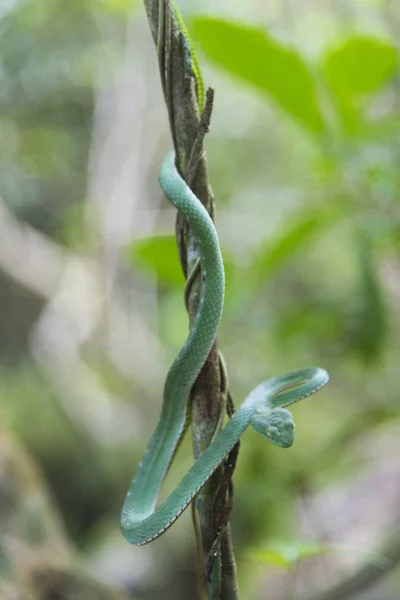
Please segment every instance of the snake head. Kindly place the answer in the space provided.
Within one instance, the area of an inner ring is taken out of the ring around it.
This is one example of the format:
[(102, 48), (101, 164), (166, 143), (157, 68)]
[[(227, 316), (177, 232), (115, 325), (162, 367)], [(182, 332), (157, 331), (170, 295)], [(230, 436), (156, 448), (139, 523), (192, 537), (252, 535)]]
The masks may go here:
[(278, 408), (271, 411), (265, 412), (258, 412), (251, 418), (251, 424), (254, 430), (275, 445), (284, 448), (290, 447), (293, 443), (294, 439), (294, 424), (292, 416), (288, 410), (282, 408)]

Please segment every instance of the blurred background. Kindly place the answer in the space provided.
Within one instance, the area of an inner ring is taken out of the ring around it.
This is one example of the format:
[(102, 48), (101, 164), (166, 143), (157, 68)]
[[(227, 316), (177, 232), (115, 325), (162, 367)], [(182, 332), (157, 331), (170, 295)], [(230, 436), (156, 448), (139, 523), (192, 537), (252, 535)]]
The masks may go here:
[[(321, 393), (292, 408), (296, 424), (296, 445), (283, 452), (249, 431), (244, 435), (236, 473), (232, 524), (242, 598), (308, 599), (340, 581), (360, 565), (387, 565), (378, 547), (400, 527), (399, 399), (400, 329), (400, 73), (399, 69), (400, 9), (395, 0), (212, 1), (179, 3), (192, 34), (206, 81), (216, 92), (211, 130), (206, 140), (209, 169), (217, 205), (217, 225), (226, 266), (227, 296), (219, 343), (228, 365), (233, 399), (238, 406), (255, 384), (291, 369), (314, 364), (328, 369), (332, 381)], [(160, 540), (142, 548), (130, 547), (119, 532), (119, 513), (127, 486), (159, 416), (164, 378), (187, 333), (182, 279), (173, 236), (175, 213), (158, 188), (157, 170), (171, 143), (155, 52), (142, 3), (129, 0), (2, 0), (0, 14), (0, 599), (173, 599), (195, 597), (194, 540), (189, 510)], [(379, 585), (362, 592), (357, 598), (385, 600), (399, 598), (400, 570), (395, 568)], [(180, 451), (163, 495), (173, 488), (192, 463), (189, 438)]]

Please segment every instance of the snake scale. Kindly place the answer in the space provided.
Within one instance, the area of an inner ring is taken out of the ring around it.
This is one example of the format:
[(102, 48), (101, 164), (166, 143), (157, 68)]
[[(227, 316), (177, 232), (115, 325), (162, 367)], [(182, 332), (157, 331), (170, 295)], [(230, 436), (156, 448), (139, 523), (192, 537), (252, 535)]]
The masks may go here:
[(159, 179), (161, 187), (170, 201), (185, 217), (198, 244), (201, 268), (201, 295), (198, 312), (186, 341), (170, 369), (165, 383), (162, 409), (160, 419), (127, 492), (121, 513), (121, 530), (126, 539), (132, 544), (143, 545), (160, 536), (180, 515), (237, 442), (249, 424), (260, 434), (275, 445), (286, 448), (292, 445), (294, 438), (294, 424), (291, 414), (285, 407), (316, 392), (328, 382), (329, 377), (325, 370), (313, 367), (295, 370), (262, 383), (251, 392), (233, 416), (191, 468), (165, 502), (156, 508), (159, 492), (185, 429), (188, 401), (191, 388), (206, 360), (217, 334), (222, 313), (224, 296), (224, 268), (216, 229), (208, 213), (177, 171), (174, 152), (170, 151), (161, 165)]

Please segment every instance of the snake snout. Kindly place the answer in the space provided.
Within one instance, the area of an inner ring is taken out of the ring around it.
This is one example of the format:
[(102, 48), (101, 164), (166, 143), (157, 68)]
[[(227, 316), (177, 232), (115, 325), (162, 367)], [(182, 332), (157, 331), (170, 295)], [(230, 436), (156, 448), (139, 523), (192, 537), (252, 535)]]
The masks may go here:
[(251, 420), (251, 424), (254, 430), (275, 445), (284, 448), (290, 447), (293, 443), (294, 439), (294, 424), (291, 413), (287, 410), (281, 408), (263, 413), (256, 413)]

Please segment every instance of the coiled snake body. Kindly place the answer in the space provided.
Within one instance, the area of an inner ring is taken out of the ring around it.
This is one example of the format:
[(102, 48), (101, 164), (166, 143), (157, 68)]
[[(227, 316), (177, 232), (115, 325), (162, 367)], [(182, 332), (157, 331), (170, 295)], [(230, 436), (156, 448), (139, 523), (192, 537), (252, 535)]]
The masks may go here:
[(165, 382), (163, 404), (160, 419), (127, 492), (121, 514), (121, 530), (126, 539), (132, 544), (141, 545), (148, 543), (163, 533), (179, 516), (236, 443), (249, 424), (259, 433), (276, 445), (289, 448), (294, 438), (294, 425), (290, 412), (283, 408), (314, 393), (327, 383), (329, 377), (325, 370), (318, 368), (306, 368), (290, 372), (262, 383), (252, 391), (223, 429), (219, 433), (163, 504), (156, 510), (156, 504), (159, 492), (185, 428), (188, 401), (190, 390), (207, 358), (217, 333), (222, 313), (224, 294), (224, 268), (217, 233), (210, 217), (201, 203), (176, 170), (174, 153), (170, 152), (162, 163), (159, 176), (160, 184), (165, 194), (187, 221), (197, 241), (200, 257), (202, 284), (199, 308), (188, 338), (171, 367)]

